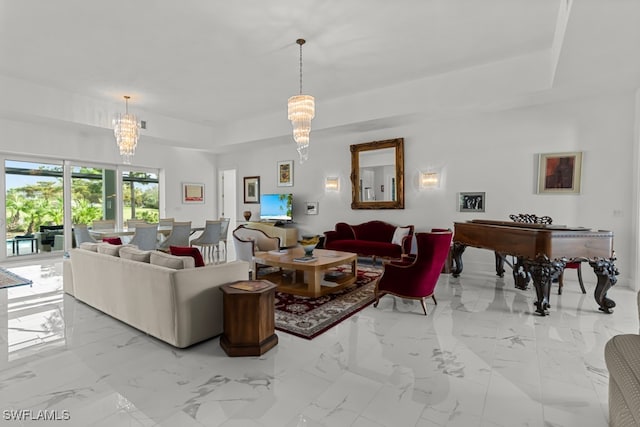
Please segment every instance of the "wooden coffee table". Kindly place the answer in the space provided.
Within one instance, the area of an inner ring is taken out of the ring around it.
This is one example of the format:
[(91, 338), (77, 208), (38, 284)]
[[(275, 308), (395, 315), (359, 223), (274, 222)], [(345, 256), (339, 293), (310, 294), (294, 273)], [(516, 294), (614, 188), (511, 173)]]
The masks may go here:
[[(256, 263), (275, 267), (279, 267), (283, 270), (260, 277), (262, 279), (269, 280), (277, 285), (277, 291), (304, 296), (317, 297), (343, 289), (352, 285), (356, 282), (357, 274), (357, 254), (323, 249), (316, 249), (312, 252), (315, 260), (304, 262), (294, 260), (304, 256), (304, 250), (300, 247), (289, 249), (278, 254), (271, 252), (257, 252), (254, 257)], [(325, 280), (324, 276), (330, 268), (346, 264), (350, 264), (351, 270), (345, 272), (333, 281)]]

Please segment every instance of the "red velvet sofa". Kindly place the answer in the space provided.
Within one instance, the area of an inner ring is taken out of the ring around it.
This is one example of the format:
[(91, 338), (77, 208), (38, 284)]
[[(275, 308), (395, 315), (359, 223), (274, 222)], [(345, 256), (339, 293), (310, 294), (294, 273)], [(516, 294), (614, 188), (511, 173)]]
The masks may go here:
[(414, 225), (400, 227), (382, 221), (375, 220), (356, 225), (352, 225), (342, 222), (335, 224), (335, 230), (325, 232), (324, 249), (335, 250), (356, 253), (363, 256), (390, 258), (401, 258), (402, 254), (409, 253), (411, 245), (411, 239), (414, 232)]

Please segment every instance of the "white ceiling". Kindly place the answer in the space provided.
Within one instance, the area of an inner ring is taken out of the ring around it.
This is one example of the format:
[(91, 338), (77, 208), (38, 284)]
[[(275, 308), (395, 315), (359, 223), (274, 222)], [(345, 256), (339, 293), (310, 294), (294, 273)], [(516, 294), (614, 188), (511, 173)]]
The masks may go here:
[[(287, 97), (298, 93), (299, 63), (297, 37), (308, 39), (303, 49), (304, 92), (313, 94), (317, 100), (327, 100), (537, 52), (552, 51), (559, 13), (569, 0), (232, 0), (46, 0), (0, 0), (0, 75), (112, 102), (130, 94), (132, 110), (140, 109), (201, 124), (214, 125), (243, 117), (285, 111)], [(578, 80), (589, 83), (589, 64), (600, 64), (598, 53), (614, 51), (619, 57), (639, 57), (637, 0), (576, 0), (566, 40), (572, 40), (573, 63), (558, 67), (558, 74), (570, 81), (578, 71)], [(592, 73), (604, 74), (621, 69), (636, 79), (640, 65), (636, 59), (622, 67), (618, 63)], [(578, 8), (577, 2), (591, 3), (594, 14)], [(609, 10), (616, 16), (605, 16)]]

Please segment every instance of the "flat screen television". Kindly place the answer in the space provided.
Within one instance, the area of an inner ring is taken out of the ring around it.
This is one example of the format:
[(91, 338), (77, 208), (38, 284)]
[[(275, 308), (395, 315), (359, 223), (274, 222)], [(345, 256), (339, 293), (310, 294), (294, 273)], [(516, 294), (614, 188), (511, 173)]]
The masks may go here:
[(292, 194), (263, 194), (260, 201), (261, 205), (260, 210), (260, 220), (265, 221), (274, 221), (278, 222), (283, 221), (292, 221)]

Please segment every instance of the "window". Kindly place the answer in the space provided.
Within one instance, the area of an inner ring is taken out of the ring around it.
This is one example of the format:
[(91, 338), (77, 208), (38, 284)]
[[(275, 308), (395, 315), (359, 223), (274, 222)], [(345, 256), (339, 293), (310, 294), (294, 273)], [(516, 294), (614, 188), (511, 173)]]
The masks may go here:
[(142, 171), (124, 171), (122, 176), (123, 196), (123, 220), (134, 219), (139, 219), (154, 223), (158, 222), (159, 218), (159, 182), (157, 173)]

